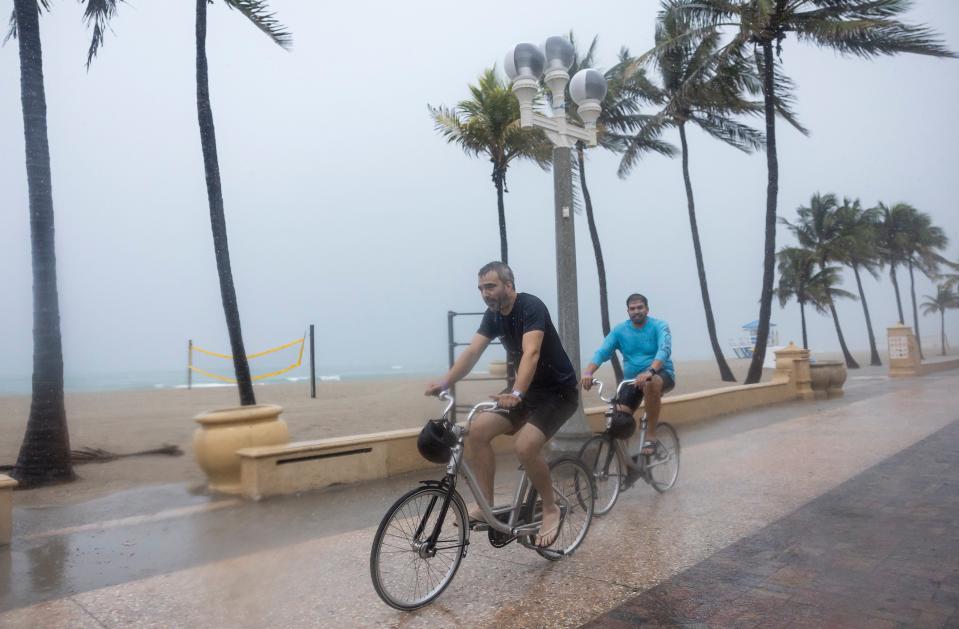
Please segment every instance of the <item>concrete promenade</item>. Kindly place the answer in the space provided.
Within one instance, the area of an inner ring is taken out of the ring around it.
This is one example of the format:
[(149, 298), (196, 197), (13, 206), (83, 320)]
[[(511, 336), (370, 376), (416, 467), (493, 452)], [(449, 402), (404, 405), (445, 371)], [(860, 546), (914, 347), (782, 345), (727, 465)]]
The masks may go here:
[[(517, 627), (677, 625), (734, 626), (947, 626), (959, 623), (959, 411), (955, 402), (959, 373), (946, 372), (917, 379), (892, 379), (864, 370), (850, 373), (845, 398), (783, 405), (724, 418), (682, 430), (682, 467), (676, 488), (662, 496), (641, 484), (624, 494), (610, 515), (595, 520), (585, 543), (573, 557), (553, 564), (516, 545), (495, 550), (477, 532), (454, 582), (432, 606), (408, 615), (384, 606), (373, 592), (368, 573), (369, 546), (379, 519), (395, 498), (415, 484), (422, 474), (254, 503), (191, 492), (180, 484), (124, 492), (86, 503), (46, 509), (15, 509), (13, 545), (0, 549), (0, 627), (234, 627), (391, 626), (414, 627), (481, 626)], [(499, 476), (498, 491), (509, 492), (513, 478)]]

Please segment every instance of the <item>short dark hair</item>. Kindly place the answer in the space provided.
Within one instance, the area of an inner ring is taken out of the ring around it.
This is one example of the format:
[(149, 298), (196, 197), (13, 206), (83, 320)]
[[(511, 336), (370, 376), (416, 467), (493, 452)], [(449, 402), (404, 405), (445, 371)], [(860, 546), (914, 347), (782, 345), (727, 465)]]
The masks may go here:
[(648, 306), (649, 307), (647, 298), (643, 295), (638, 293), (633, 293), (627, 297), (626, 304), (629, 308), (629, 304), (635, 301), (642, 301), (648, 310)]
[(513, 271), (507, 264), (500, 261), (493, 261), (483, 266), (478, 272), (478, 276), (481, 277), (491, 272), (495, 272), (500, 280), (505, 284), (511, 284), (515, 289), (515, 283)]

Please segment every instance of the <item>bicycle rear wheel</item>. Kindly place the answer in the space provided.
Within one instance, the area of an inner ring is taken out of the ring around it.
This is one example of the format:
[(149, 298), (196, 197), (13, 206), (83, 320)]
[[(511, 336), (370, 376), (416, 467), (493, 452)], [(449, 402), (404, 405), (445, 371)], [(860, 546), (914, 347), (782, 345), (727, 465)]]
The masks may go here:
[[(580, 459), (572, 457), (565, 457), (552, 461), (549, 466), (555, 500), (562, 512), (563, 519), (555, 542), (548, 548), (541, 548), (532, 544), (533, 538), (527, 538), (526, 544), (547, 560), (555, 561), (572, 554), (585, 538), (594, 512), (595, 500), (594, 484), (591, 472)], [(531, 487), (524, 506), (523, 514), (526, 522), (542, 521), (542, 503), (538, 492)]]
[(592, 471), (596, 494), (594, 516), (602, 516), (609, 512), (614, 505), (620, 492), (624, 470), (623, 462), (618, 455), (611, 437), (604, 435), (595, 435), (584, 444), (580, 451), (579, 456), (588, 469)]
[(375, 590), (383, 601), (396, 609), (410, 611), (426, 605), (439, 596), (452, 580), (464, 556), (468, 526), (467, 512), (460, 496), (454, 492), (434, 550), (430, 551), (426, 548), (428, 539), (432, 533), (448, 490), (437, 487), (429, 486), (415, 489), (402, 496), (386, 513), (375, 535), (370, 555), (370, 571)]
[(675, 430), (669, 423), (660, 422), (656, 429), (656, 436), (658, 443), (655, 453), (646, 458), (646, 473), (649, 481), (656, 491), (662, 493), (672, 488), (678, 478), (680, 459), (680, 444), (678, 436)]

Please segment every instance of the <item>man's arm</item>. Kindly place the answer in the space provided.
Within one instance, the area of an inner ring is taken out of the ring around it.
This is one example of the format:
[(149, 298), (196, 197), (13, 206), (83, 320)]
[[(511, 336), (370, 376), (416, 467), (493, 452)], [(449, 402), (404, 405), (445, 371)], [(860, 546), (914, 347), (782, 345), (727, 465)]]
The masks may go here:
[(619, 339), (614, 328), (605, 338), (601, 346), (595, 353), (591, 361), (582, 372), (582, 377), (581, 384), (585, 390), (590, 390), (592, 386), (593, 375), (602, 363), (610, 359), (614, 351), (619, 348)]
[[(514, 391), (522, 395), (527, 392), (535, 374), (539, 359), (541, 347), (545, 334), (539, 330), (531, 330), (522, 336), (522, 356), (514, 383)], [(519, 403), (521, 399), (511, 393), (493, 396), (502, 408), (511, 408)]]
[(469, 374), (490, 343), (491, 339), (477, 332), (472, 339), (470, 345), (459, 355), (441, 382), (429, 382), (424, 395), (436, 395)]
[(657, 341), (658, 349), (653, 361), (649, 369), (639, 374), (636, 379), (637, 385), (641, 385), (654, 376), (653, 372), (660, 373), (666, 360), (671, 355), (671, 333), (668, 324), (664, 324), (657, 328)]

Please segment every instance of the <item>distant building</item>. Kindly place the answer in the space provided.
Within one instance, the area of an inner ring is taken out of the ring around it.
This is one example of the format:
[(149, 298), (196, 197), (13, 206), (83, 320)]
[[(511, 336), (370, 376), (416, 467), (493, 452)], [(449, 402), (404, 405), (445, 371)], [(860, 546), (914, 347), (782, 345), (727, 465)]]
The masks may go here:
[[(752, 358), (754, 349), (757, 341), (757, 332), (759, 324), (759, 320), (755, 320), (741, 326), (743, 332), (742, 336), (734, 339), (730, 339), (730, 346), (732, 350), (737, 358)], [(769, 333), (767, 337), (767, 348), (771, 348), (779, 345), (779, 340), (778, 331), (775, 324), (770, 323)]]

